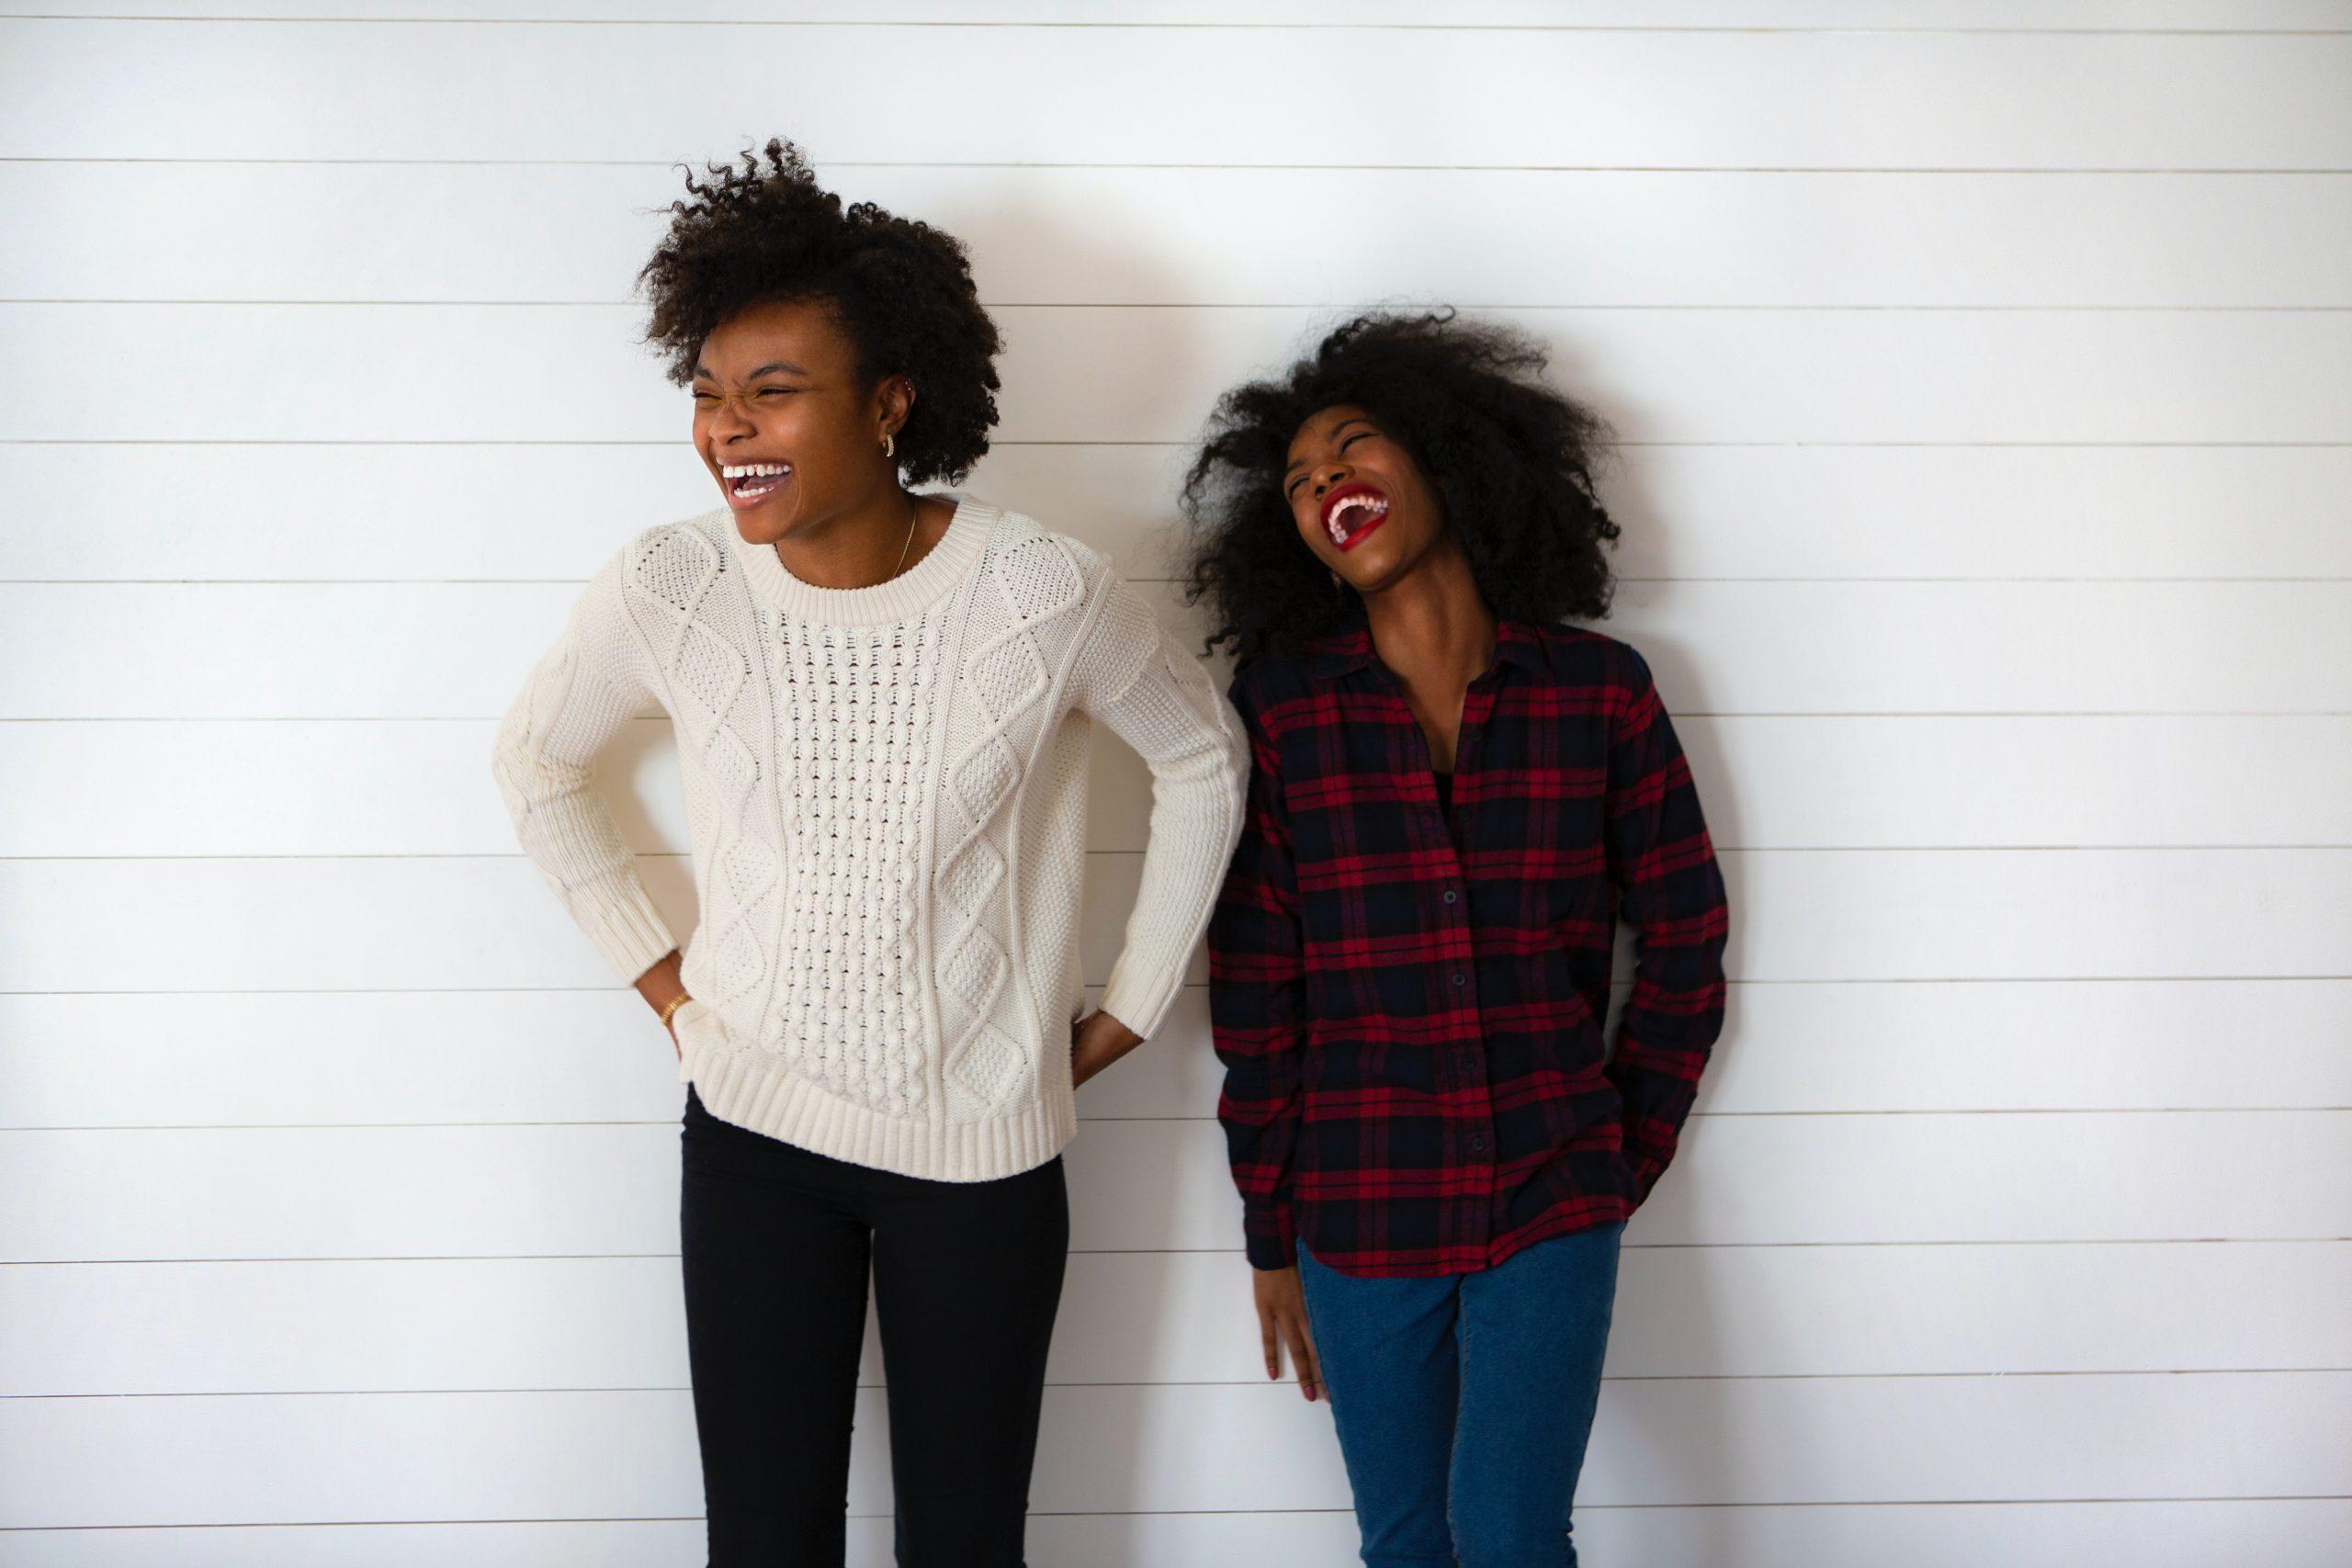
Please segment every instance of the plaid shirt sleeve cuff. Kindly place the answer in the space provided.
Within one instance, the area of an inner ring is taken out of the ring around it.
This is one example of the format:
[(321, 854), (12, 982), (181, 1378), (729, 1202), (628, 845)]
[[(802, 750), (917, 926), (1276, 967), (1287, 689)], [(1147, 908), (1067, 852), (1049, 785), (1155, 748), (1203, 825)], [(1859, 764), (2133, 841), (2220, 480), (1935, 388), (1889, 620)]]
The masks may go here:
[(1297, 1263), (1295, 1236), (1287, 1203), (1254, 1204), (1244, 1205), (1245, 1251), (1251, 1267), (1264, 1271), (1295, 1267)]

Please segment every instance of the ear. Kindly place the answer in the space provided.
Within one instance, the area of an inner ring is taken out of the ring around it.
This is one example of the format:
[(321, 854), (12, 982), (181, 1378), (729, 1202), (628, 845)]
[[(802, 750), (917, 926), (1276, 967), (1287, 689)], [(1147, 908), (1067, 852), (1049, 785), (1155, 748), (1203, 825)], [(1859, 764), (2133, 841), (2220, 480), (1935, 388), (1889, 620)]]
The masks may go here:
[(881, 432), (893, 435), (903, 427), (911, 412), (917, 394), (914, 383), (903, 374), (894, 373), (883, 377), (877, 388), (876, 402)]

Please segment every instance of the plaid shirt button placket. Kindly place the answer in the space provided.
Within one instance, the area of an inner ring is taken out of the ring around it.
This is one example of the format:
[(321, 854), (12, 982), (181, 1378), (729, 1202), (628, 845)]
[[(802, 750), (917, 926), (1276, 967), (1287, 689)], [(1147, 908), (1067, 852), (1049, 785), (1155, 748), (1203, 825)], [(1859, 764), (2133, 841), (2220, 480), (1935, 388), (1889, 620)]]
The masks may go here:
[[(1494, 661), (1468, 687), (1458, 737), (1452, 827), (1439, 804), (1428, 746), (1396, 679), (1378, 659), (1359, 606), (1351, 622), (1297, 654), (1250, 661), (1228, 693), (1249, 730), (1253, 761), (1245, 826), (1208, 930), (1213, 1037), (1228, 1072), (1219, 1104), (1253, 1265), (1283, 1267), (1302, 1236), (1320, 1260), (1354, 1274), (1442, 1274), (1487, 1268), (1537, 1240), (1626, 1217), (1666, 1167), (1722, 1018), (1727, 903), (1689, 771), (1644, 660), (1626, 644), (1586, 629), (1500, 620)], [(1600, 1035), (1619, 898), (1637, 937), (1634, 989), (1614, 1055), (1605, 1060)]]

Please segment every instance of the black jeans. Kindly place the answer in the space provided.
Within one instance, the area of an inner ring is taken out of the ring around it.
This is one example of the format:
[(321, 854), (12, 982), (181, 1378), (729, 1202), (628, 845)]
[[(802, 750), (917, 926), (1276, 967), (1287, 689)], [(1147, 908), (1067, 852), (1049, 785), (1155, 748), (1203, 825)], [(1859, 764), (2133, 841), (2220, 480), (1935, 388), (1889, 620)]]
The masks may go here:
[(709, 1113), (690, 1087), (682, 1129), (682, 1260), (694, 1404), (702, 1461), (710, 1568), (833, 1568), (842, 1562), (852, 1421), (870, 1268), (883, 1352), (895, 1500), (897, 1561), (907, 1568), (1020, 1568), (1046, 1363), (1069, 1247), (1069, 1207), (1061, 1158), (1000, 1180), (963, 1183), (918, 1179), (842, 1162), (723, 1122)]

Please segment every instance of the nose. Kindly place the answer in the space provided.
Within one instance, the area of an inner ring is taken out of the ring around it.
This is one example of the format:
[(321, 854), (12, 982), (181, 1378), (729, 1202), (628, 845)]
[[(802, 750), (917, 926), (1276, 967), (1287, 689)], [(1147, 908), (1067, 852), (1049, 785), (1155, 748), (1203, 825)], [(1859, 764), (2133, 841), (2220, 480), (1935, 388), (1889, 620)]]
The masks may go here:
[(1326, 464), (1316, 470), (1315, 492), (1318, 497), (1326, 493), (1345, 479), (1349, 471), (1347, 465), (1336, 460)]
[(721, 396), (711, 417), (710, 428), (715, 441), (724, 441), (734, 436), (756, 433), (756, 427), (749, 418), (741, 401), (730, 396)]

